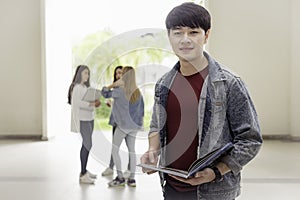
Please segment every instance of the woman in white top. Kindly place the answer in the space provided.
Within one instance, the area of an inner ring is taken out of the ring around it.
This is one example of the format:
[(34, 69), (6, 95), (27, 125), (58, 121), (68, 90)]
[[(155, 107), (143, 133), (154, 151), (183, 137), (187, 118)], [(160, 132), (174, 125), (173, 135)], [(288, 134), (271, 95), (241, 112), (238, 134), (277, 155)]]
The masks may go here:
[(95, 180), (97, 176), (89, 172), (86, 168), (88, 160), (89, 153), (91, 149), (92, 145), (92, 136), (94, 125), (95, 107), (100, 107), (100, 101), (96, 100), (92, 102), (87, 102), (82, 100), (85, 93), (90, 85), (90, 71), (88, 67), (84, 65), (79, 65), (76, 70), (72, 83), (69, 88), (68, 97), (68, 103), (71, 104), (71, 132), (80, 132), (82, 137), (82, 146), (80, 152), (81, 167), (81, 171), (79, 179), (80, 183), (94, 184)]

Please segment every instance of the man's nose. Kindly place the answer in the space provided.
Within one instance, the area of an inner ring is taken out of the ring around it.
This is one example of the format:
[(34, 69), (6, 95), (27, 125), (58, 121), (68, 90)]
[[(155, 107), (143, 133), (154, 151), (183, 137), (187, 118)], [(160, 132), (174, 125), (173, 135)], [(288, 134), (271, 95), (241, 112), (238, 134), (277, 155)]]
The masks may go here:
[(188, 33), (184, 33), (182, 37), (181, 42), (181, 43), (185, 44), (183, 43), (190, 43), (191, 41), (189, 37)]

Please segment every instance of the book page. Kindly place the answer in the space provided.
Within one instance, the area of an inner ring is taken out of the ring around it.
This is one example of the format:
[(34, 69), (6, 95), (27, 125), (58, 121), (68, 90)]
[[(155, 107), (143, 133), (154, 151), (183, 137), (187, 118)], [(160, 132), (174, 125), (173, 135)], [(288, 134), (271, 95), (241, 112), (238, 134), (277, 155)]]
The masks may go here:
[(233, 144), (231, 143), (227, 143), (226, 145), (215, 150), (211, 152), (204, 156), (205, 157), (200, 158), (193, 163), (192, 164), (189, 169), (189, 175), (191, 176), (198, 171), (199, 171), (207, 167), (211, 164), (222, 155), (227, 151), (233, 147)]
[(188, 171), (190, 171), (196, 168), (197, 168), (202, 164), (213, 154), (218, 150), (220, 149), (217, 149), (200, 158), (193, 162), (189, 168)]
[(157, 167), (152, 165), (142, 164), (138, 164), (137, 166), (152, 170), (157, 171), (158, 171), (169, 174), (180, 177), (184, 178), (188, 178), (188, 172), (183, 170), (180, 170), (172, 168), (161, 167)]
[(89, 87), (86, 92), (82, 100), (84, 101), (91, 102), (92, 102), (100, 98), (101, 94), (101, 90), (96, 89), (91, 87)]

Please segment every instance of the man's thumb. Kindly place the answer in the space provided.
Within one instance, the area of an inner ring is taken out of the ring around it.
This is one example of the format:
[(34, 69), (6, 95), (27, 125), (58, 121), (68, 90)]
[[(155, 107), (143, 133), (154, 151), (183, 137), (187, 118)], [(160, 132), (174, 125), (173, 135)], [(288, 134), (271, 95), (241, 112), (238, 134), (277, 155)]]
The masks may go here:
[(155, 157), (154, 152), (151, 152), (150, 150), (149, 155), (149, 161), (152, 163), (156, 162), (155, 161)]

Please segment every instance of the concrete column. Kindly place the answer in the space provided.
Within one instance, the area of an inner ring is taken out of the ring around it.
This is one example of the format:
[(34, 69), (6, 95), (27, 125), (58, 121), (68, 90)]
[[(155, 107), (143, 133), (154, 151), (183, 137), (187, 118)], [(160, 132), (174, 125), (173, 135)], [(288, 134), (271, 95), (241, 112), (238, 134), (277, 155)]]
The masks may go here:
[(300, 9), (300, 1), (296, 0), (292, 0), (291, 3), (291, 58), (291, 80), (290, 82), (291, 86), (290, 90), (291, 94), (290, 107), (291, 118), (290, 122), (291, 128), (291, 136), (295, 139), (300, 139), (300, 84), (300, 36), (300, 25), (299, 21), (300, 15), (299, 11)]

